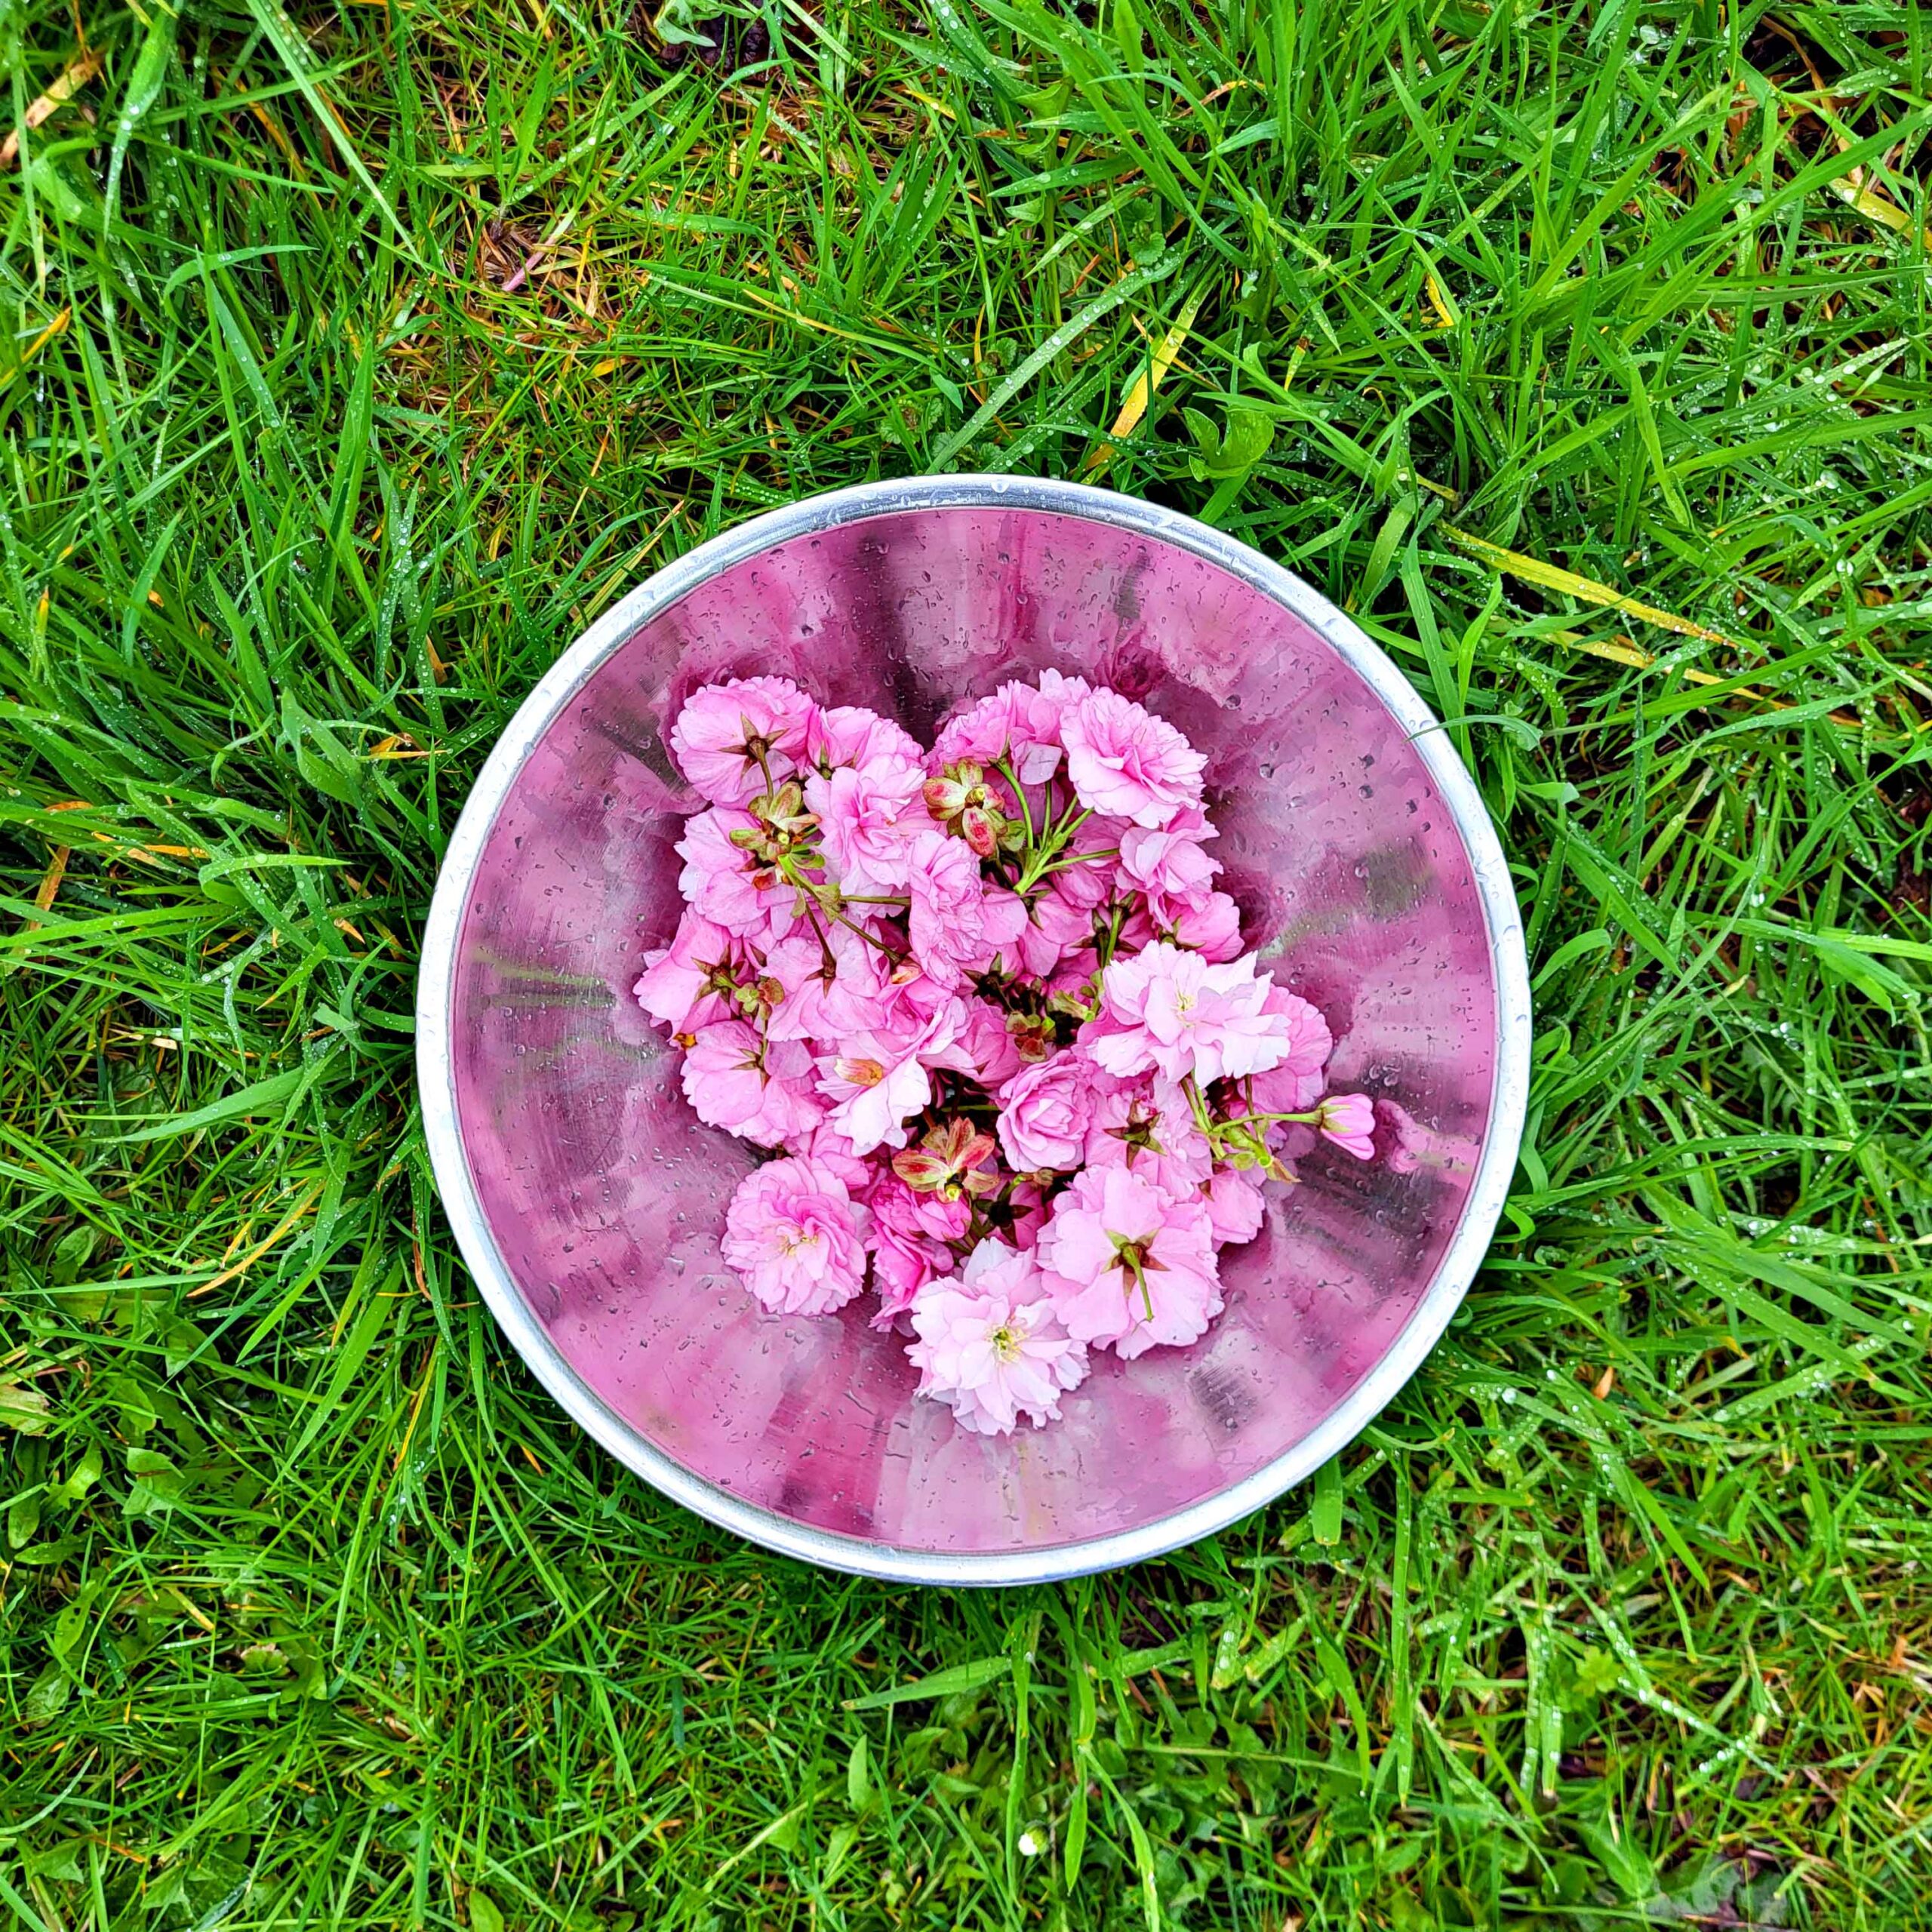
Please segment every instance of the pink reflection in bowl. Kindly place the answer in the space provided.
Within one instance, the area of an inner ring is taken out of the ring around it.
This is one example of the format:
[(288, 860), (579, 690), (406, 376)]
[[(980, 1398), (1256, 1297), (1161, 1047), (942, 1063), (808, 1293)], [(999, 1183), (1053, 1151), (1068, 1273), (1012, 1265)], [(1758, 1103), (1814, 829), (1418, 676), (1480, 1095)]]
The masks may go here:
[[(519, 712), (485, 770), (451, 844), (429, 919), (418, 1017), (425, 1116), (435, 1169), (464, 1254), (505, 1330), (563, 1406), (623, 1461), (690, 1507), (763, 1543), (838, 1568), (917, 1581), (993, 1583), (1072, 1574), (1157, 1553), (1229, 1523), (1313, 1470), (1383, 1406), (1438, 1337), (1480, 1261), (1514, 1165), (1527, 1078), (1528, 1004), (1520, 927), (1502, 857), (1475, 788), (1407, 681), (1340, 611), (1258, 554), (1180, 515), (1080, 486), (954, 477), (872, 486), (808, 500), (715, 539), (641, 586), (571, 649)], [(696, 1121), (678, 1089), (677, 1054), (629, 998), (642, 949), (669, 937), (679, 909), (672, 843), (692, 803), (663, 747), (664, 730), (691, 689), (736, 674), (785, 674), (824, 703), (872, 706), (924, 737), (956, 705), (1051, 666), (1115, 685), (1173, 720), (1203, 750), (1226, 884), (1276, 977), (1321, 1007), (1336, 1032), (1334, 1084), (1374, 1097), (1384, 1153), (1369, 1164), (1318, 1146), (1253, 1244), (1224, 1254), (1226, 1311), (1198, 1347), (1097, 1363), (1053, 1428), (993, 1439), (957, 1431), (946, 1410), (916, 1399), (903, 1346), (867, 1328), (864, 1304), (822, 1320), (764, 1315), (718, 1258), (723, 1213), (751, 1150)]]

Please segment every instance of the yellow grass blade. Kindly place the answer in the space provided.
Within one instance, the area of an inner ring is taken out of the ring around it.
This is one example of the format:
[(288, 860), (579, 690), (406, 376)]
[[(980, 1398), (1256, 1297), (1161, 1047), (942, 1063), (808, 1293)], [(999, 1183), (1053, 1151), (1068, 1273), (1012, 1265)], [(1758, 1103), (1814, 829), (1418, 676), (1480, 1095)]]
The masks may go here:
[[(1909, 235), (1915, 227), (1911, 217), (1893, 203), (1871, 192), (1859, 178), (1860, 171), (1854, 170), (1851, 174), (1831, 183), (1832, 190), (1852, 208), (1899, 233)], [(1926, 246), (1932, 249), (1932, 229), (1923, 232)]]
[[(100, 62), (98, 54), (89, 50), (73, 63), (28, 106), (23, 118), (25, 131), (30, 132), (39, 127), (57, 107), (99, 72)], [(20, 152), (20, 130), (10, 131), (0, 145), (0, 168), (12, 166)]]
[(1155, 349), (1149, 363), (1130, 386), (1109, 434), (1109, 438), (1089, 459), (1086, 467), (1091, 471), (1103, 468), (1115, 452), (1116, 441), (1131, 435), (1143, 417), (1154, 393), (1179, 356), (1193, 321), (1204, 302), (1208, 286), (1204, 281), (1189, 299)]
[(1732, 639), (1692, 621), (1642, 603), (1608, 586), (1445, 525), (1442, 532), (1460, 547), (1500, 570), (1527, 582), (1575, 597), (1583, 601), (1620, 611), (1638, 620), (1675, 633), (1718, 644), (1731, 644)]

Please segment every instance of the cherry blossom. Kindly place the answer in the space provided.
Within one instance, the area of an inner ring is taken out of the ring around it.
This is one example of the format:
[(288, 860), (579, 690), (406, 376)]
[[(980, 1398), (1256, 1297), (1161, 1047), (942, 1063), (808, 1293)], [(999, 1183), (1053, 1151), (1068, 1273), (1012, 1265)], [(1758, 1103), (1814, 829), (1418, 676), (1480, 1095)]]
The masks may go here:
[(795, 771), (805, 755), (808, 737), (816, 721), (817, 706), (789, 679), (755, 677), (703, 688), (688, 697), (672, 728), (669, 748), (685, 777), (703, 796), (715, 805), (741, 806), (767, 791), (773, 783)]
[(996, 1096), (1000, 1109), (997, 1130), (1000, 1148), (1013, 1170), (1021, 1172), (1072, 1169), (1081, 1163), (1092, 1106), (1092, 1089), (1096, 1070), (1091, 1063), (1073, 1054), (1060, 1054), (1022, 1068), (1000, 1088)]
[(1374, 1103), (1364, 1095), (1349, 1094), (1329, 1097), (1321, 1103), (1318, 1126), (1322, 1137), (1356, 1158), (1366, 1160), (1374, 1157)]
[(721, 1254), (762, 1306), (774, 1313), (815, 1315), (829, 1313), (853, 1299), (861, 1291), (867, 1260), (863, 1238), (869, 1211), (852, 1201), (844, 1184), (823, 1164), (804, 1158), (774, 1159), (754, 1171), (741, 1183), (728, 1210)]
[(1267, 1009), (1272, 981), (1258, 976), (1254, 956), (1218, 964), (1164, 942), (1156, 942), (1131, 956), (1112, 961), (1103, 974), (1103, 1011), (1082, 1038), (1094, 1059), (1108, 1071), (1122, 1076), (1154, 1069), (1174, 1080), (1190, 1077), (1202, 1088), (1224, 1077), (1240, 1078), (1278, 1066), (1291, 1051), (1287, 1017)]
[(910, 1319), (918, 1339), (907, 1352), (920, 1375), (919, 1393), (951, 1407), (957, 1425), (980, 1434), (1011, 1433), (1023, 1414), (1036, 1427), (1058, 1418), (1060, 1396), (1078, 1385), (1087, 1373), (1086, 1347), (1068, 1333), (1045, 1292), (1032, 1256), (989, 1239), (976, 1247), (958, 1274), (927, 1283), (912, 1300)]
[[(949, 1409), (959, 1429), (995, 1436), (1053, 1422), (1100, 1346), (1125, 1358), (1198, 1340), (1222, 1308), (1218, 1253), (1260, 1233), (1269, 1187), (1321, 1137), (1362, 1160), (1377, 1157), (1374, 1109), (1367, 1096), (1326, 1093), (1333, 1035), (1321, 1012), (1276, 982), (1244, 943), (1237, 901), (1220, 888), (1199, 757), (1174, 726), (1116, 691), (1046, 669), (1033, 682), (1010, 681), (942, 722), (929, 753), (897, 723), (860, 706), (822, 707), (786, 679), (744, 678), (694, 692), (670, 729), (672, 755), (704, 801), (677, 841), (683, 914), (669, 943), (644, 952), (634, 997), (676, 1044), (682, 1091), (699, 1121), (773, 1153), (742, 1182), (726, 1213), (720, 1254), (774, 1315), (832, 1316), (864, 1294), (863, 1318), (902, 1340), (921, 1397)], [(1391, 1164), (1414, 1164), (1393, 1101)]]
[(1137, 826), (1155, 829), (1168, 825), (1183, 808), (1200, 801), (1204, 759), (1172, 725), (1109, 689), (1088, 691), (1067, 709), (1060, 721), (1060, 735), (1066, 754), (1068, 777), (1081, 803), (1094, 811), (1130, 820)]
[(1199, 1200), (1182, 1201), (1124, 1167), (1108, 1167), (1080, 1171), (1058, 1198), (1036, 1250), (1047, 1290), (1069, 1334), (1095, 1346), (1112, 1346), (1121, 1357), (1131, 1359), (1156, 1345), (1183, 1345), (1198, 1339), (1222, 1306), (1213, 1230), (1208, 1209)]

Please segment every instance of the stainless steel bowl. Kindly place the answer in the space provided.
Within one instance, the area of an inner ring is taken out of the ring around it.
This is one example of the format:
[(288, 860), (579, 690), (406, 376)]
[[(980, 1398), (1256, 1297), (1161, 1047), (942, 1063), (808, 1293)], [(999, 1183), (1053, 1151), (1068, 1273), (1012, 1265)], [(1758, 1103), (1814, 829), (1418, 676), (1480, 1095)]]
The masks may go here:
[[(429, 918), (418, 1004), (419, 1063), (427, 1141), (461, 1251), (504, 1331), (563, 1407), (623, 1463), (699, 1515), (771, 1548), (839, 1570), (921, 1583), (999, 1585), (1073, 1575), (1158, 1555), (1226, 1526), (1305, 1478), (1348, 1443), (1417, 1370), (1465, 1294), (1491, 1235), (1516, 1161), (1528, 1079), (1530, 1008), (1521, 928), (1504, 860), (1476, 787), (1409, 683), (1350, 619), (1284, 568), (1199, 521), (1130, 498), (1073, 485), (965, 475), (872, 485), (809, 499), (723, 534), (650, 578), (591, 627), (543, 678), (492, 752), (451, 838)], [(1211, 799), (1248, 937), (1335, 1027), (1335, 1080), (1375, 1097), (1382, 1152), (1366, 1167), (1318, 1146), (1253, 1244), (1223, 1256), (1228, 1309), (1199, 1347), (1100, 1364), (1053, 1429), (997, 1441), (964, 1435), (934, 1404), (915, 1401), (902, 1349), (858, 1312), (813, 1322), (763, 1316), (717, 1259), (722, 1211), (750, 1151), (696, 1123), (678, 1092), (675, 1056), (629, 998), (641, 952), (675, 922), (674, 840), (685, 798), (662, 734), (687, 691), (715, 678), (768, 670), (795, 676), (829, 702), (872, 703), (923, 734), (955, 703), (1052, 663), (1143, 694), (1208, 752)]]

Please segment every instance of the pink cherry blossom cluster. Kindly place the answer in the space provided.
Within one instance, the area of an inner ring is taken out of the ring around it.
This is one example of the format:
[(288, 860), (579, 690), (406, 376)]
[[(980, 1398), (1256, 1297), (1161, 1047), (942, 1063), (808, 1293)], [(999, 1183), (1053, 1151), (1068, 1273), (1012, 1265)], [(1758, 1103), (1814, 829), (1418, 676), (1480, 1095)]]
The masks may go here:
[(649, 952), (635, 995), (682, 1048), (682, 1088), (699, 1118), (777, 1153), (745, 1178), (728, 1210), (721, 1254), (764, 1309), (786, 1315), (829, 1315), (871, 1287), (875, 1325), (905, 1335), (921, 1394), (950, 1406), (958, 1426), (989, 1435), (1054, 1420), (1097, 1348), (1125, 1357), (1198, 1340), (1222, 1308), (1219, 1249), (1254, 1238), (1263, 1220), (1263, 1183), (1289, 1183), (1282, 1137), (1299, 1124), (1364, 1159), (1374, 1152), (1370, 1101), (1324, 1091), (1331, 1035), (1318, 1011), (1275, 983), (1242, 943), (1235, 903), (1220, 890), (1202, 796), (1203, 758), (1172, 725), (1113, 691), (1048, 671), (1036, 685), (1010, 683), (946, 721), (928, 752), (897, 724), (863, 709), (821, 706), (789, 681), (759, 676), (700, 688), (684, 703), (669, 734), (672, 755), (706, 804), (678, 842), (685, 910), (669, 946)]

